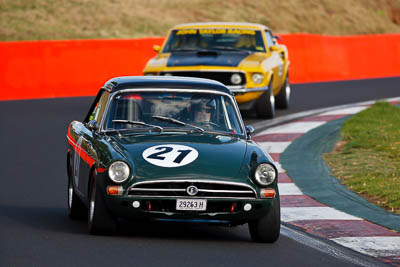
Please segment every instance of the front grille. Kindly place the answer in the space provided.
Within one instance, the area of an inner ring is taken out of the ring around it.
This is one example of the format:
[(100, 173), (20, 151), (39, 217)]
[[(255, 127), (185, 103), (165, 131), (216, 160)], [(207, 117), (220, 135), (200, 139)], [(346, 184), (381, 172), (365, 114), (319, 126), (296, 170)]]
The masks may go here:
[[(165, 181), (157, 181), (137, 183), (130, 188), (128, 195), (133, 196), (163, 197), (179, 197), (212, 198), (244, 198), (242, 199), (256, 198), (256, 192), (249, 186), (244, 184), (227, 182), (207, 181), (190, 181), (170, 180)], [(185, 190), (190, 186), (194, 186), (198, 189), (198, 193), (191, 197)]]
[[(175, 71), (171, 72), (166, 72), (174, 76), (194, 77), (197, 78), (205, 78), (215, 80), (227, 85), (231, 86), (232, 85), (238, 86), (239, 85), (245, 85), (246, 83), (246, 79), (244, 74), (240, 72), (222, 72), (202, 71)], [(238, 74), (242, 77), (242, 82), (239, 84), (233, 84), (231, 81), (231, 77), (234, 73)], [(164, 75), (166, 73), (160, 73), (160, 75)]]

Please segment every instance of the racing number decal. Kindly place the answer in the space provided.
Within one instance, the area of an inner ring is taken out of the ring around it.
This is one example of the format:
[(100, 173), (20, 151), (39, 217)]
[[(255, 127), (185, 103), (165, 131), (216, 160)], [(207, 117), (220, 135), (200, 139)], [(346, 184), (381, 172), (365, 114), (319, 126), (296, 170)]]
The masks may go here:
[(163, 145), (155, 146), (148, 148), (144, 151), (142, 155), (145, 160), (150, 163), (162, 167), (178, 167), (186, 165), (194, 161), (198, 156), (198, 151), (193, 148), (188, 146), (171, 144), (166, 144), (168, 145)]
[[(160, 152), (156, 152), (158, 153), (151, 154), (146, 158), (151, 159), (165, 160), (165, 156), (159, 156), (165, 154), (166, 154), (174, 150), (173, 149), (172, 147), (168, 147), (162, 146), (164, 147), (158, 147), (154, 149), (159, 150), (163, 150)], [(185, 157), (191, 152), (192, 152), (192, 149), (188, 150), (178, 150), (178, 153), (181, 153), (172, 161), (179, 164), (180, 164)]]
[(176, 163), (180, 164), (182, 161), (192, 150), (178, 150), (179, 153), (182, 153), (173, 161)]
[(166, 158), (163, 156), (159, 156), (165, 154), (166, 154), (172, 151), (174, 149), (171, 147), (158, 147), (154, 149), (157, 150), (161, 150), (161, 152), (157, 152), (153, 154), (151, 154), (146, 158), (154, 159), (163, 160)]

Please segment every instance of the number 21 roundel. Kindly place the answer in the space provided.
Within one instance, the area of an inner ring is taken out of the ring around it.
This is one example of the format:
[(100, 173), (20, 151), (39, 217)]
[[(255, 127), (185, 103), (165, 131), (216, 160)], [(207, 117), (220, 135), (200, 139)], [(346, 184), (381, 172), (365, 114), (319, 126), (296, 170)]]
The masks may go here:
[(142, 155), (145, 160), (150, 163), (162, 167), (180, 167), (188, 164), (192, 162), (197, 159), (198, 155), (198, 151), (191, 147), (182, 145), (170, 144), (164, 144), (166, 145), (161, 145), (150, 147), (143, 151)]

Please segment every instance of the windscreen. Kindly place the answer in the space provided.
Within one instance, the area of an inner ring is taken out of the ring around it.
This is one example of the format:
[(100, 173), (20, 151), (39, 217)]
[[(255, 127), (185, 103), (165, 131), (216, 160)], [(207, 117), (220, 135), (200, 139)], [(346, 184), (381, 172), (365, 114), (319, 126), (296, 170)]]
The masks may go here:
[(170, 130), (193, 130), (193, 126), (198, 127), (207, 131), (222, 132), (232, 134), (243, 134), (237, 110), (231, 98), (225, 95), (205, 93), (179, 92), (142, 92), (133, 91), (118, 94), (113, 98), (106, 121), (105, 129), (142, 129), (153, 126), (158, 126)]
[(217, 28), (213, 29), (187, 29), (173, 30), (170, 35), (166, 44), (163, 49), (163, 53), (172, 52), (196, 50), (222, 50), (239, 51), (241, 50), (253, 52), (265, 52), (265, 48), (261, 31), (246, 29), (222, 28)]

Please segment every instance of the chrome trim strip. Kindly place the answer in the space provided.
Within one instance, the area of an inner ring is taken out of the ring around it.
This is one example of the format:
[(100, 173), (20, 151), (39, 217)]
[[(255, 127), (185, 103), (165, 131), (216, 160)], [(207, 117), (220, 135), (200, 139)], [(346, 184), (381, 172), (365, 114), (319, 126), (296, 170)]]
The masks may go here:
[[(128, 191), (145, 191), (149, 192), (153, 191), (166, 192), (184, 192), (187, 190), (183, 189), (170, 189), (152, 188), (132, 188)], [(253, 193), (253, 191), (247, 191), (229, 190), (216, 190), (202, 189), (198, 189), (198, 192), (215, 193)]]
[(243, 85), (227, 85), (225, 86), (229, 88), (228, 89), (232, 90), (230, 91), (237, 89), (243, 89), (247, 88)]
[(268, 86), (264, 87), (254, 88), (242, 88), (244, 89), (237, 88), (239, 89), (232, 88), (232, 90), (230, 86), (226, 86), (231, 90), (232, 93), (239, 93), (254, 92), (258, 92), (265, 91), (269, 90), (269, 87)]
[(169, 195), (163, 196), (145, 195), (126, 195), (126, 197), (133, 198), (166, 198), (179, 199), (185, 197), (185, 198), (202, 199), (227, 199), (238, 200), (236, 199), (245, 200), (253, 200), (257, 199), (256, 197), (252, 198), (248, 197), (200, 197), (192, 196), (194, 197), (188, 196), (167, 196)]
[(153, 188), (132, 188), (128, 190), (131, 191), (152, 191), (169, 192), (183, 192), (187, 191), (184, 189), (169, 189)]
[[(191, 70), (164, 70), (159, 73), (168, 73), (185, 72), (217, 72), (234, 73), (240, 73), (245, 74), (245, 71), (242, 71), (235, 69), (237, 67), (231, 67), (233, 68), (232, 70), (226, 69), (198, 69), (200, 70), (195, 69)], [(177, 77), (181, 77), (179, 76), (174, 76)], [(164, 75), (159, 75), (162, 76)], [(170, 68), (172, 68), (171, 66)], [(185, 75), (184, 77), (186, 77)], [(195, 78), (197, 78), (196, 76)]]
[[(159, 192), (184, 192), (187, 190), (183, 189), (170, 189), (152, 188), (132, 188), (128, 190), (131, 191), (139, 191), (150, 192), (154, 191)], [(215, 193), (230, 193), (234, 194), (237, 193), (242, 194), (255, 193), (252, 191), (248, 191), (230, 190), (218, 190), (202, 189), (198, 189), (198, 192)]]
[(225, 119), (225, 120), (228, 124), (228, 129), (232, 130), (232, 128), (229, 118), (228, 112), (224, 103), (224, 98), (225, 97), (221, 96), (221, 100), (223, 104), (222, 105), (224, 111)]
[(139, 88), (133, 88), (129, 89), (126, 89), (120, 90), (114, 93), (113, 92), (113, 97), (115, 93), (122, 93), (140, 91), (147, 92), (151, 91), (160, 92), (180, 92), (197, 93), (201, 92), (215, 94), (221, 95), (225, 95), (231, 97), (231, 95), (221, 91), (214, 90), (194, 89), (189, 89), (161, 88), (145, 88), (147, 89)]
[(244, 194), (251, 193), (255, 193), (252, 191), (246, 191), (230, 190), (216, 190), (202, 189), (198, 189), (199, 192), (217, 193), (233, 193), (231, 194), (238, 193), (246, 193)]
[(146, 184), (168, 183), (181, 183), (185, 182), (198, 183), (205, 183), (216, 184), (231, 185), (242, 186), (247, 188), (250, 189), (257, 197), (257, 193), (254, 188), (247, 184), (236, 182), (219, 181), (213, 180), (209, 180), (189, 179), (183, 179), (181, 180), (164, 180), (150, 181), (138, 182), (134, 184), (127, 189), (127, 192), (134, 188), (136, 186)]

